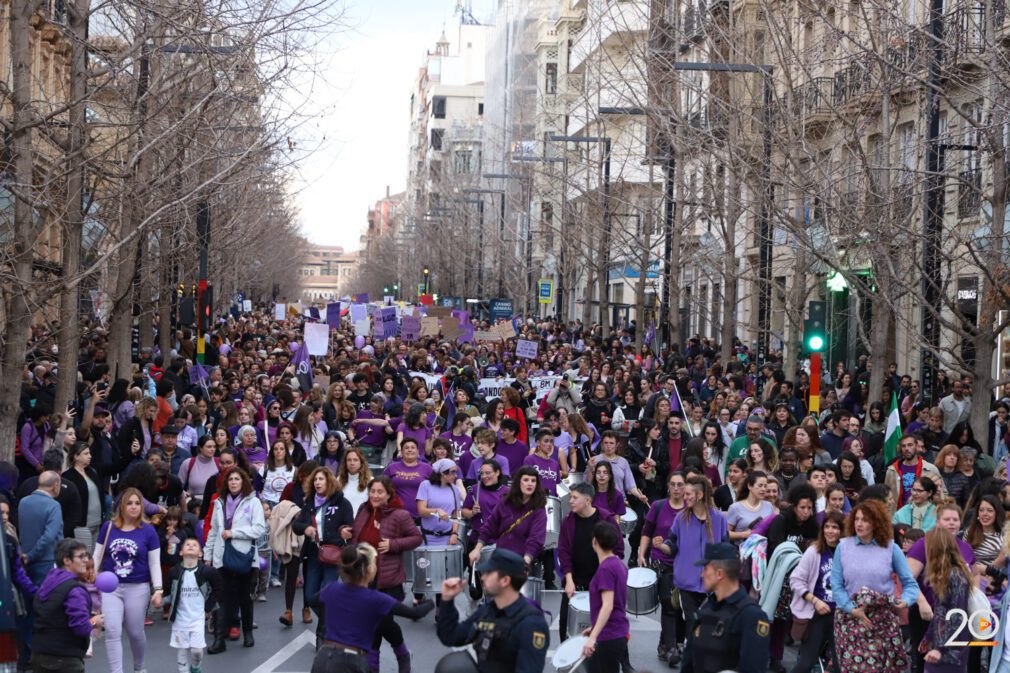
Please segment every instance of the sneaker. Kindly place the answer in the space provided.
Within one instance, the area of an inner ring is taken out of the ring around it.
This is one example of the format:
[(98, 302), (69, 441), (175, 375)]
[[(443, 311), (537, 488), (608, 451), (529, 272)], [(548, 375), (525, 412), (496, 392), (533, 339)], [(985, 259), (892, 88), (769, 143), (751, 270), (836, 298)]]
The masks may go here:
[(237, 641), (241, 636), (241, 630), (237, 627), (232, 627), (228, 633), (228, 639), (233, 641)]
[(256, 602), (267, 602), (267, 598), (265, 594), (259, 594), (256, 598)]
[(149, 615), (145, 615), (144, 626), (149, 626), (153, 625), (153, 621)]
[(283, 584), (279, 578), (272, 578), (270, 581), (270, 586), (275, 588), (283, 586)]

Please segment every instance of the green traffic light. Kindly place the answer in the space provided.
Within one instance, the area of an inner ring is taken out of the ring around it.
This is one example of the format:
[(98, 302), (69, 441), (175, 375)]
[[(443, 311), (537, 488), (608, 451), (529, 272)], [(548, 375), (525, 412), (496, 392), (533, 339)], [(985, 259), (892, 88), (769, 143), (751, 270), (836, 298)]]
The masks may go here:
[(823, 337), (819, 336), (811, 336), (808, 340), (808, 346), (811, 351), (821, 351), (824, 345), (824, 341)]

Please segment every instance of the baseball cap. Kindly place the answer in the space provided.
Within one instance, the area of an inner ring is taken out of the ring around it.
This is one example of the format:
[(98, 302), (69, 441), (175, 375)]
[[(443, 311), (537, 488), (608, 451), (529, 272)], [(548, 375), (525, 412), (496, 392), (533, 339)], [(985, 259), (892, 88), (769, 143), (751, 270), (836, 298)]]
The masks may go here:
[(110, 415), (109, 410), (104, 407), (100, 406), (96, 406), (93, 412), (93, 416), (97, 417), (98, 416), (103, 416)]
[(705, 566), (711, 561), (734, 560), (739, 560), (739, 552), (735, 545), (728, 543), (710, 543), (705, 546), (704, 555), (702, 559), (694, 563), (695, 566)]
[(476, 568), (477, 572), (484, 573), (494, 571), (505, 574), (515, 576), (525, 575), (527, 570), (524, 559), (516, 553), (506, 549), (496, 548), (487, 561), (478, 564)]

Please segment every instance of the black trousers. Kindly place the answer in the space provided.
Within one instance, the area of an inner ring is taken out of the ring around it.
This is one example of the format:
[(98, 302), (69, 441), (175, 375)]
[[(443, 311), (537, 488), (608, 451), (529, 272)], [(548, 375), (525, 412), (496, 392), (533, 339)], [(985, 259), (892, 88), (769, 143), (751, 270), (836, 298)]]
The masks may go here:
[(924, 621), (922, 618), (917, 604), (913, 603), (909, 608), (909, 634), (911, 653), (911, 673), (923, 673), (924, 667), (924, 660), (923, 655), (918, 652), (918, 647), (924, 636), (928, 628), (928, 622)]
[[(221, 567), (219, 571), (221, 576), (223, 588), (222, 613), (219, 613), (216, 623), (216, 636), (221, 637), (226, 636), (230, 626), (231, 616), (235, 615), (237, 611), (241, 613), (241, 626), (244, 633), (251, 633), (253, 628), (253, 610), (252, 587), (258, 573), (252, 570), (245, 573), (236, 573)], [(225, 618), (221, 619), (222, 614)]]
[[(292, 610), (297, 589), (297, 583), (301, 561), (300, 557), (294, 556), (289, 562), (283, 565), (283, 569), (285, 574), (284, 582), (285, 606), (286, 610)], [(308, 607), (307, 601), (304, 601), (305, 607)]]
[[(587, 661), (589, 673), (621, 673), (622, 667), (629, 659), (628, 640), (624, 637), (597, 642), (595, 652)], [(625, 669), (631, 671), (630, 665)]]
[(815, 614), (808, 623), (806, 637), (800, 644), (797, 661), (789, 673), (810, 673), (817, 662), (826, 649), (831, 655), (833, 671), (838, 669), (834, 661), (833, 632), (834, 612), (825, 615)]
[(694, 627), (696, 620), (696, 614), (698, 609), (707, 597), (704, 593), (681, 590), (680, 593), (682, 609), (687, 633), (693, 632)]
[[(382, 640), (385, 639), (394, 649), (400, 646), (404, 641), (404, 639), (401, 627), (397, 624), (392, 614), (387, 614), (379, 623), (375, 634), (373, 638), (372, 649), (377, 651), (380, 649)], [(398, 601), (402, 602), (405, 597), (405, 592), (401, 584), (397, 586), (382, 589), (378, 590), (392, 597)]]

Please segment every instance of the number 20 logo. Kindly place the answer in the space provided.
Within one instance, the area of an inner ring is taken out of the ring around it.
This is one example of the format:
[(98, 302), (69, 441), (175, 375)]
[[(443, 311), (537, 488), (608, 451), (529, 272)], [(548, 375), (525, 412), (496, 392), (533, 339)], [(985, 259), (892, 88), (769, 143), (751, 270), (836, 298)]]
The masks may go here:
[[(955, 617), (959, 617), (961, 621), (960, 625), (955, 632), (943, 646), (948, 647), (959, 647), (987, 644), (993, 640), (999, 631), (1000, 624), (998, 615), (993, 610), (980, 610), (969, 614), (963, 609), (952, 609), (945, 614), (948, 621)], [(973, 642), (958, 639), (966, 628), (974, 640), (984, 642)]]

